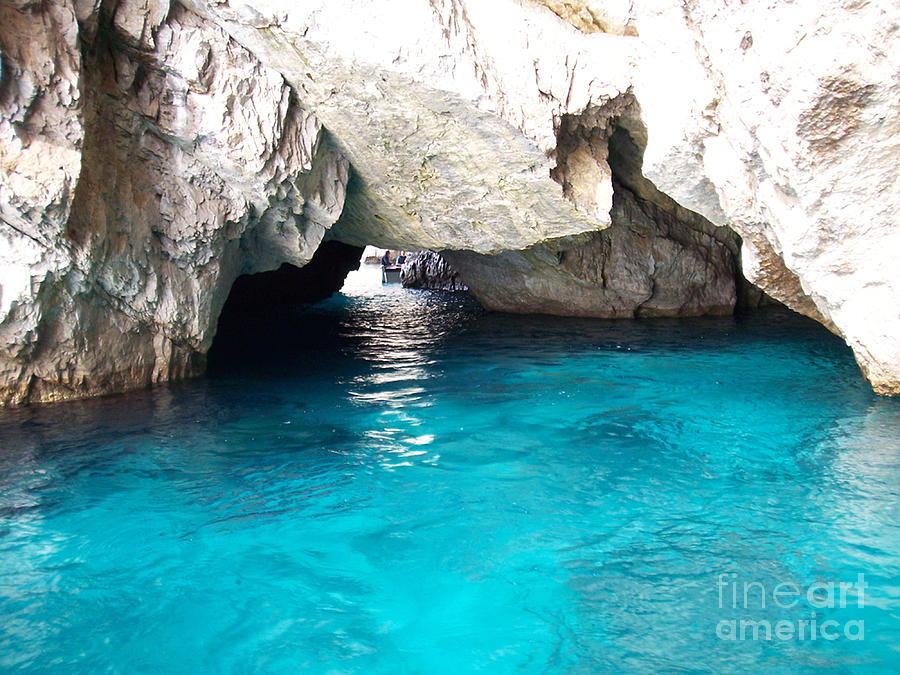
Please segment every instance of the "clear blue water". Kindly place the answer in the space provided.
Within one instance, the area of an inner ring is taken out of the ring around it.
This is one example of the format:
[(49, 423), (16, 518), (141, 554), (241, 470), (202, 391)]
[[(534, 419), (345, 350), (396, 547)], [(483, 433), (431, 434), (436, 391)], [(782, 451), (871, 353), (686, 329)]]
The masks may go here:
[[(882, 672), (900, 669), (900, 402), (872, 395), (843, 343), (807, 320), (776, 310), (745, 319), (615, 322), (487, 314), (463, 296), (370, 286), (365, 272), (353, 278), (343, 294), (311, 308), (296, 308), (273, 323), (248, 318), (245, 337), (217, 347), (211, 375), (206, 379), (105, 400), (9, 411), (0, 415), (0, 670), (44, 672), (355, 672), (362, 673), (743, 671), (756, 672)], [(770, 592), (779, 584), (794, 584), (802, 595), (815, 583), (855, 583), (861, 573), (867, 587), (849, 587), (845, 604), (822, 602), (822, 588), (787, 609), (774, 606)], [(748, 620), (795, 625), (792, 639), (722, 639), (722, 622)], [(836, 640), (797, 638), (798, 622), (814, 618), (841, 633)], [(746, 605), (732, 603), (731, 586), (716, 586), (719, 581), (755, 584)], [(770, 594), (765, 610), (758, 599), (760, 586)]]

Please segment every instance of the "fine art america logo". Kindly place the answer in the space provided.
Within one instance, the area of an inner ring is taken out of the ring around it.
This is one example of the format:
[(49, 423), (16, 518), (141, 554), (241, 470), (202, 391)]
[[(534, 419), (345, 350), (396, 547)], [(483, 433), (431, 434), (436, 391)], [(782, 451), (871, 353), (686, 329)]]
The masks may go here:
[(860, 619), (834, 618), (848, 615), (840, 610), (865, 607), (865, 591), (867, 586), (863, 574), (858, 574), (855, 582), (827, 582), (817, 581), (806, 587), (790, 582), (772, 584), (741, 580), (735, 573), (718, 575), (717, 581), (718, 607), (731, 618), (721, 618), (715, 627), (718, 639), (730, 641), (753, 640), (807, 641), (844, 639), (858, 641), (864, 639), (864, 621)]

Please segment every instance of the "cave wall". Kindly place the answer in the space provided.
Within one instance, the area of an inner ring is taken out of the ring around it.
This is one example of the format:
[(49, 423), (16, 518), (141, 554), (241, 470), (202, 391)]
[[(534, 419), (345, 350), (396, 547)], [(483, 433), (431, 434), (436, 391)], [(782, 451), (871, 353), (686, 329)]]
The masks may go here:
[(644, 175), (681, 205), (735, 230), (743, 240), (743, 276), (774, 298), (818, 320), (845, 339), (877, 393), (900, 395), (900, 275), (890, 270), (900, 269), (900, 229), (895, 225), (900, 184), (894, 160), (900, 148), (900, 5), (890, 0), (813, 0), (725, 3), (691, 0), (680, 4), (681, 22), (660, 8), (666, 3), (634, 3), (641, 39), (656, 46), (639, 62), (634, 92), (640, 102), (649, 135), (643, 166)]
[[(716, 225), (698, 213), (686, 209), (656, 187), (642, 172), (647, 133), (637, 101), (630, 90), (601, 106), (592, 106), (580, 114), (565, 114), (557, 121), (556, 165), (550, 174), (570, 201), (599, 220), (612, 192), (611, 225), (604, 230), (545, 241), (523, 250), (490, 255), (448, 250), (441, 254), (461, 275), (484, 307), (499, 311), (607, 318), (674, 317), (729, 314), (755, 306), (766, 296), (743, 277), (741, 263), (742, 241), (733, 229)], [(805, 295), (793, 307), (825, 322)]]
[(463, 281), (456, 270), (437, 252), (429, 251), (416, 251), (408, 254), (401, 270), (400, 280), (403, 286), (408, 288), (451, 291), (467, 291), (468, 287)]
[(612, 225), (602, 231), (540, 243), (525, 250), (504, 252), (493, 256), (462, 251), (445, 251), (441, 254), (459, 273), (473, 295), (487, 308), (500, 311), (608, 318), (673, 317), (733, 314), (737, 305), (740, 272), (739, 261), (729, 247), (707, 233), (692, 228), (614, 181)]
[[(596, 296), (614, 297), (597, 272), (596, 254), (631, 236), (613, 220), (634, 217), (647, 235), (628, 244), (654, 282), (668, 277), (646, 261), (711, 256), (704, 280), (715, 290), (734, 251), (728, 237), (739, 237), (741, 276), (776, 299), (822, 322), (846, 339), (877, 392), (900, 393), (900, 230), (894, 225), (900, 194), (895, 158), (900, 150), (900, 7), (888, 0), (763, 2), (571, 0), (439, 0), (241, 1), (9, 0), (0, 9), (0, 402), (51, 400), (116, 391), (198, 372), (231, 285), (240, 274), (306, 264), (325, 236), (354, 245), (458, 251), (470, 261), (505, 259), (535, 301), (521, 311), (540, 311), (599, 279)], [(642, 150), (639, 174), (613, 165), (616, 128)], [(696, 300), (653, 293), (633, 310), (695, 312)], [(632, 276), (624, 275), (631, 305), (647, 294)], [(710, 292), (709, 311), (722, 307), (720, 292)], [(499, 302), (499, 285), (481, 295)]]
[[(300, 108), (286, 81), (219, 30), (177, 4), (149, 16), (153, 26), (124, 20), (136, 17), (123, 6), (78, 17), (66, 3), (3, 5), (2, 53), (3, 61), (3, 165), (13, 167), (13, 182), (1, 181), (3, 226), (0, 230), (2, 321), (0, 325), (0, 403), (57, 400), (107, 393), (201, 373), (222, 304), (238, 274), (308, 261), (342, 210), (349, 167), (346, 159), (329, 141), (318, 119)], [(52, 41), (54, 27), (66, 42)], [(63, 147), (47, 153), (47, 144)]]

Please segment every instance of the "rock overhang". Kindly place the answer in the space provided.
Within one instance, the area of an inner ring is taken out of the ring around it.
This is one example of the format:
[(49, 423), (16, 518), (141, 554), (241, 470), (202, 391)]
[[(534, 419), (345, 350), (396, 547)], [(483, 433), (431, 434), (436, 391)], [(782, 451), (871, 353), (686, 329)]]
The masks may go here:
[[(211, 340), (217, 310), (237, 273), (274, 268), (288, 259), (302, 265), (323, 238), (404, 248), (456, 249), (493, 254), (600, 231), (610, 225), (612, 173), (601, 152), (559, 154), (559, 133), (564, 121), (633, 96), (640, 116), (620, 122), (643, 151), (643, 173), (676, 205), (736, 231), (744, 239), (743, 274), (774, 297), (844, 335), (876, 389), (891, 394), (900, 380), (896, 300), (897, 234), (889, 214), (898, 201), (895, 165), (887, 161), (896, 145), (897, 98), (890, 96), (897, 50), (860, 43), (856, 36), (868, 24), (891, 46), (884, 22), (898, 11), (883, 2), (850, 7), (814, 7), (811, 0), (768, 7), (712, 8), (713, 3), (660, 0), (638, 6), (623, 2), (469, 2), (461, 0), (290, 3), (280, 0), (214, 3), (188, 0), (197, 22), (196, 40), (175, 41), (169, 22), (184, 10), (169, 2), (80, 4), (75, 8), (86, 44), (107, 24), (121, 34), (120, 44), (150, 60), (175, 44), (165, 68), (194, 83), (186, 91), (202, 95), (209, 84), (210, 55), (205, 30), (242, 45), (245, 77), (259, 71), (253, 60), (285, 82), (281, 100), (303, 115), (299, 138), (320, 130), (293, 190), (302, 197), (293, 207), (278, 207), (296, 165), (283, 140), (223, 173), (220, 161), (247, 147), (178, 145), (173, 135), (157, 134), (158, 150), (201, 157), (229, 183), (253, 185), (258, 161), (283, 178), (265, 181), (258, 196), (223, 212), (217, 226), (235, 246), (203, 247), (206, 263), (194, 270), (191, 255), (172, 256), (186, 228), (179, 228), (159, 270), (149, 258), (130, 256), (120, 243), (98, 238), (100, 249), (59, 242), (59, 227), (71, 228), (66, 190), (47, 191), (50, 201), (6, 194), (2, 200), (7, 258), (33, 244), (11, 226), (38, 218), (43, 229), (25, 230), (43, 243), (3, 278), (9, 349), (22, 356), (22, 317), (53, 313), (41, 305), (58, 279), (90, 295), (93, 278), (115, 312), (125, 307), (134, 326), (119, 326), (127, 335), (149, 324), (162, 347), (140, 348), (156, 380), (169, 378), (170, 343), (202, 350)], [(842, 63), (810, 63), (780, 54), (802, 35), (804, 21), (822, 32), (802, 39), (804, 54), (842, 35), (853, 43)], [(79, 27), (64, 23), (69, 3), (52, 4), (61, 47), (46, 57), (64, 73), (79, 75), (70, 47)], [(180, 303), (165, 282), (169, 269), (200, 273), (201, 283), (185, 282), (190, 302)], [(158, 281), (132, 290), (104, 271), (142, 269)], [(77, 128), (72, 138), (73, 168), (61, 175), (79, 185), (82, 153)], [(68, 76), (70, 117), (80, 124), (82, 92)], [(769, 9), (781, 18), (776, 37), (761, 36), (759, 24)], [(33, 294), (21, 280), (45, 268), (48, 290)], [(227, 139), (230, 124), (252, 124), (260, 114), (249, 97), (246, 120), (226, 119), (222, 130)], [(869, 223), (864, 228), (853, 225), (849, 205), (856, 199)], [(192, 117), (189, 95), (174, 99), (169, 110)], [(99, 249), (120, 251), (121, 261), (94, 260)], [(124, 300), (150, 297), (162, 293), (145, 311)], [(121, 50), (113, 54), (117, 73), (129, 71)], [(792, 74), (801, 87), (784, 95)], [(839, 123), (849, 105), (853, 125)], [(217, 197), (200, 189), (196, 203)], [(78, 259), (76, 276), (63, 273)], [(168, 201), (170, 214), (185, 209)], [(222, 263), (211, 276), (209, 261)]]

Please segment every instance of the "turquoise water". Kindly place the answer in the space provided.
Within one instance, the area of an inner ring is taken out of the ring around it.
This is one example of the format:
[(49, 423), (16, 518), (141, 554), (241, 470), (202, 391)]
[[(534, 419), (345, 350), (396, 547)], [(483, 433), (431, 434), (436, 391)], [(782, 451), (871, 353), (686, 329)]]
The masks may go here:
[[(357, 672), (361, 673), (745, 671), (788, 672), (882, 672), (900, 669), (900, 402), (872, 396), (842, 341), (795, 315), (771, 311), (747, 319), (617, 322), (489, 315), (463, 296), (373, 286), (366, 270), (350, 279), (343, 295), (268, 323), (258, 316), (242, 322), (246, 334), (216, 345), (210, 378), (110, 399), (5, 412), (0, 417), (0, 670), (44, 672)], [(726, 639), (728, 621), (785, 621), (793, 637)], [(787, 608), (775, 606), (772, 590), (791, 583), (803, 597)], [(813, 620), (836, 640), (798, 638), (799, 623)], [(843, 604), (826, 590), (847, 583)]]

